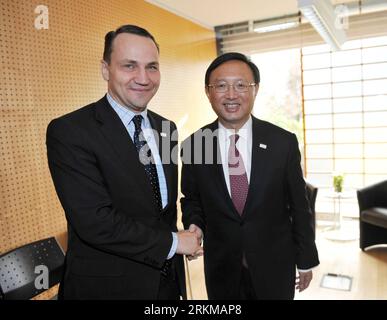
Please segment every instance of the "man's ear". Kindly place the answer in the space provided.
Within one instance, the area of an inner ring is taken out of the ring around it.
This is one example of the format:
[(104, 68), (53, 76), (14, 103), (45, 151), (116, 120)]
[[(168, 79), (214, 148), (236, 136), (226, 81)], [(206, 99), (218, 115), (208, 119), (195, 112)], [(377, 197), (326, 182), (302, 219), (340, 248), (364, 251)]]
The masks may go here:
[(205, 86), (205, 92), (208, 98), (209, 100), (210, 98), (209, 87), (207, 86)]
[(109, 66), (107, 62), (103, 60), (101, 60), (101, 70), (102, 76), (105, 81), (109, 81)]
[(260, 83), (256, 84), (255, 89), (255, 96), (254, 94), (255, 98), (259, 90), (259, 84)]

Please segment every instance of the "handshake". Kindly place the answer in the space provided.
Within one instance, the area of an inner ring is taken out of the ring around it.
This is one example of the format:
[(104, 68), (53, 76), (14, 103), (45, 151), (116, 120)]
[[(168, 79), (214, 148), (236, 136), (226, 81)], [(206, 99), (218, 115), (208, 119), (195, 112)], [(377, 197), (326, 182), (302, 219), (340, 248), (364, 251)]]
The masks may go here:
[(182, 254), (187, 256), (188, 260), (192, 260), (202, 256), (204, 252), (201, 246), (203, 235), (202, 230), (194, 224), (191, 224), (188, 230), (179, 231), (177, 234), (178, 238), (178, 244), (176, 252), (178, 254)]

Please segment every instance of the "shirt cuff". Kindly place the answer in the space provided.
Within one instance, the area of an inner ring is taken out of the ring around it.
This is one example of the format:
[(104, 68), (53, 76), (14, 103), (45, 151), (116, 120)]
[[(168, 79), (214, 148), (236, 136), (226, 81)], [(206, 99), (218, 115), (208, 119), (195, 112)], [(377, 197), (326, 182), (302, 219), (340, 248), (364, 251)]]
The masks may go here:
[(318, 266), (313, 267), (308, 269), (298, 269), (300, 268), (296, 269), (299, 270), (297, 271), (303, 273), (304, 272), (308, 272), (316, 268)]
[(178, 242), (178, 238), (176, 233), (174, 232), (172, 232), (173, 241), (172, 244), (171, 248), (167, 257), (167, 260), (171, 259), (175, 254), (177, 249)]

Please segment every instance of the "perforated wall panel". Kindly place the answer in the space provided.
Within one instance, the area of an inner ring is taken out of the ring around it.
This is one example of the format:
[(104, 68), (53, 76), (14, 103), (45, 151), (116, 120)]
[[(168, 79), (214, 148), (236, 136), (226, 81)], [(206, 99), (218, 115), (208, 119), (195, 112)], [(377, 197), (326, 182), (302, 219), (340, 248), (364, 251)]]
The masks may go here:
[[(59, 1), (0, 0), (0, 66), (2, 71), (0, 91), (0, 253), (30, 242), (62, 233), (66, 228), (66, 221), (52, 183), (47, 164), (45, 140), (45, 131), (50, 120), (97, 100), (106, 93), (106, 85), (100, 74), (100, 61), (103, 50), (104, 34), (123, 24), (138, 24), (149, 30), (160, 44), (162, 81), (159, 91), (149, 108), (181, 124), (180, 137), (183, 138), (214, 118), (213, 114), (204, 94), (204, 73), (209, 63), (216, 55), (214, 33), (140, 0), (77, 1), (63, 0)], [(34, 10), (40, 5), (48, 7), (48, 29), (36, 29), (35, 24), (41, 13)]]

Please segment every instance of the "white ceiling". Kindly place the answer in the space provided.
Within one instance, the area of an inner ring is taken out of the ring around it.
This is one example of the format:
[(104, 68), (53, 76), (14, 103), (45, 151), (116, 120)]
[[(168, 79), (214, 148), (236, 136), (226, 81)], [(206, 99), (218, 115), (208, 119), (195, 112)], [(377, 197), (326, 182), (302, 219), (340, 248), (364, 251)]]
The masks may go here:
[[(297, 0), (273, 0), (269, 1), (265, 0), (144, 0), (150, 3), (160, 7), (177, 15), (187, 19), (205, 27), (211, 29), (215, 26), (252, 20), (262, 20), (270, 18), (293, 14), (298, 12), (297, 4)], [(330, 0), (334, 4), (352, 2), (355, 0)]]

